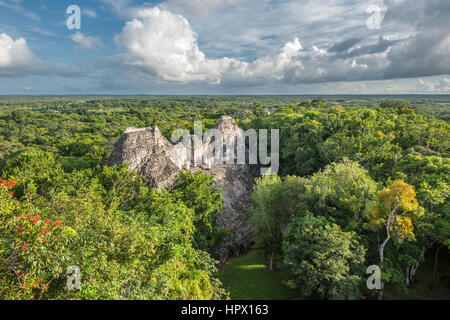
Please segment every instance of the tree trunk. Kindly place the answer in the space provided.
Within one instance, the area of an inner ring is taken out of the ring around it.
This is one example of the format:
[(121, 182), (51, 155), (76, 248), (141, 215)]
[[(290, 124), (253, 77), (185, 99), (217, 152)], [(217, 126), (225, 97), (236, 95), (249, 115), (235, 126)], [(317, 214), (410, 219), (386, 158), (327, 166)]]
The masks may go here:
[[(409, 273), (409, 282), (407, 282), (407, 285), (413, 285), (415, 281), (415, 274), (420, 264), (421, 263), (425, 261), (425, 253), (428, 248), (422, 247), (421, 255), (419, 256), (418, 261), (416, 264), (412, 265), (410, 270)], [(434, 242), (430, 245), (432, 246)], [(408, 273), (408, 270), (407, 271)]]
[[(379, 248), (380, 262), (380, 269), (382, 270), (383, 268), (382, 263), (383, 265), (384, 257), (384, 249), (391, 237), (389, 228), (390, 228), (392, 220), (394, 216), (395, 211), (397, 210), (397, 205), (391, 212), (389, 216), (385, 225), (386, 229), (387, 238), (384, 241), (380, 246)], [(381, 289), (379, 292), (378, 300), (382, 300), (384, 288), (384, 284), (385, 283), (381, 282)]]
[(419, 264), (414, 264), (416, 265), (412, 265), (411, 268), (409, 279), (409, 284), (412, 285), (413, 285), (414, 281), (415, 274), (417, 270)]
[(383, 298), (384, 284), (382, 284), (382, 289), (379, 291), (378, 300), (382, 300)]
[(433, 273), (432, 284), (432, 288), (433, 292), (436, 286), (436, 277), (437, 273), (438, 259), (440, 249), (444, 247), (444, 245), (441, 245), (436, 251), (435, 255), (435, 259)]
[(406, 269), (406, 273), (405, 282), (406, 286), (409, 286), (410, 280), (409, 265)]
[(418, 263), (414, 266), (414, 270), (411, 274), (410, 276), (411, 284), (414, 284), (415, 276), (416, 271), (417, 271), (419, 264), (425, 261), (425, 253), (427, 249), (428, 248), (422, 247), (422, 251), (420, 257), (419, 255)]
[(387, 243), (390, 239), (390, 234), (388, 231), (388, 235), (384, 242), (380, 245), (379, 249), (380, 261), (380, 268), (383, 267), (381, 266), (384, 260), (384, 249)]
[(416, 274), (417, 269), (419, 264), (415, 264), (417, 265), (413, 265), (411, 269), (410, 280), (410, 284), (413, 284), (414, 282), (415, 272)]
[[(381, 244), (379, 249), (380, 259), (380, 268), (382, 271), (382, 264), (384, 260), (384, 248), (387, 243), (390, 239), (390, 234), (388, 230), (388, 236), (385, 241)], [(385, 283), (381, 282), (381, 288), (379, 292), (378, 300), (382, 300), (384, 288), (384, 284)]]
[(273, 269), (273, 251), (272, 251), (270, 259), (269, 270), (270, 271), (274, 270)]

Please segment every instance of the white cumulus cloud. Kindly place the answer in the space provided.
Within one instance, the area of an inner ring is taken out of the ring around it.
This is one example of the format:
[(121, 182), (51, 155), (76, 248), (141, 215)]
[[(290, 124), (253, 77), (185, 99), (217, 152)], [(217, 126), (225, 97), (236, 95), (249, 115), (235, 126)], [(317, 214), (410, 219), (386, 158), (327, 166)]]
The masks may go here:
[(184, 83), (194, 81), (199, 81), (219, 84), (225, 79), (237, 81), (282, 80), (289, 69), (294, 68), (302, 68), (301, 64), (296, 58), (303, 49), (298, 38), (286, 43), (279, 54), (260, 58), (250, 63), (232, 58), (208, 59), (198, 46), (197, 35), (192, 29), (189, 23), (183, 16), (174, 14), (169, 11), (156, 7), (137, 10), (132, 21), (127, 22), (121, 33), (116, 38), (116, 42), (126, 50), (127, 54), (122, 57), (124, 63), (132, 65), (155, 75), (165, 80)]
[(443, 92), (450, 92), (450, 78), (443, 78), (439, 84), (438, 87), (439, 90)]
[(450, 92), (450, 79), (448, 78), (442, 78), (440, 82), (436, 83), (437, 82), (427, 81), (422, 79), (418, 79), (417, 82), (416, 87), (415, 87), (417, 92), (432, 93), (441, 93)]
[(37, 73), (43, 70), (43, 64), (28, 47), (26, 39), (20, 38), (15, 40), (5, 33), (0, 33), (0, 76), (12, 76), (33, 73)]
[(98, 17), (97, 13), (93, 9), (89, 9), (87, 8), (88, 9), (83, 8), (82, 11), (83, 14), (90, 18), (96, 18)]
[(98, 37), (90, 36), (86, 36), (80, 32), (77, 32), (71, 36), (71, 38), (76, 44), (77, 42), (77, 49), (95, 50), (103, 46), (101, 39)]

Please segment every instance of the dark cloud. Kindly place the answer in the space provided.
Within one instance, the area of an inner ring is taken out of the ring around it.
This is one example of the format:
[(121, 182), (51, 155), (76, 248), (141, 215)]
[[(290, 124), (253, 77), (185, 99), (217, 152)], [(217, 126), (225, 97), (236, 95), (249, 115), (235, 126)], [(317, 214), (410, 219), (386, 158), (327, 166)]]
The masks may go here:
[(358, 43), (361, 42), (362, 38), (350, 38), (352, 39), (348, 39), (335, 44), (327, 51), (330, 53), (335, 53), (338, 55), (343, 54), (341, 53), (346, 53)]
[[(395, 19), (398, 13), (398, 19), (404, 23), (409, 23), (415, 27), (415, 33), (410, 37), (390, 50), (387, 57), (390, 62), (384, 74), (384, 78), (396, 78), (428, 76), (450, 74), (450, 1), (446, 0), (428, 0), (426, 1), (415, 1), (412, 3), (408, 1), (393, 7), (391, 11), (391, 19)], [(411, 11), (411, 7), (415, 9), (419, 11)]]

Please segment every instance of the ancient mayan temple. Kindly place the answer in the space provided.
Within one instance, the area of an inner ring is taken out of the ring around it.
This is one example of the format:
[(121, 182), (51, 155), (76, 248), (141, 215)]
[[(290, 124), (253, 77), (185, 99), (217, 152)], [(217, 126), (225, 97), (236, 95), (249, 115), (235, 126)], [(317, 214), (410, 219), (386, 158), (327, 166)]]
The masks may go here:
[[(196, 161), (193, 153), (189, 160), (174, 156), (176, 146), (168, 141), (161, 133), (157, 126), (153, 128), (127, 128), (115, 145), (107, 164), (111, 166), (117, 166), (125, 163), (129, 164), (128, 170), (138, 172), (150, 188), (169, 188), (178, 172), (183, 169), (193, 172), (201, 170), (205, 173), (214, 174), (215, 183), (214, 187), (222, 189), (223, 205), (223, 210), (217, 221), (218, 225), (231, 232), (231, 236), (224, 244), (224, 248), (228, 248), (235, 254), (246, 251), (252, 242), (252, 234), (247, 222), (249, 216), (250, 196), (255, 177), (259, 174), (259, 169), (256, 165), (216, 163), (212, 160), (202, 161), (201, 155)], [(221, 133), (224, 140), (224, 149), (229, 138), (242, 133), (232, 117), (223, 116), (215, 127)], [(195, 136), (191, 136), (193, 146), (199, 142), (202, 150), (206, 150), (208, 146), (202, 141), (195, 141)]]

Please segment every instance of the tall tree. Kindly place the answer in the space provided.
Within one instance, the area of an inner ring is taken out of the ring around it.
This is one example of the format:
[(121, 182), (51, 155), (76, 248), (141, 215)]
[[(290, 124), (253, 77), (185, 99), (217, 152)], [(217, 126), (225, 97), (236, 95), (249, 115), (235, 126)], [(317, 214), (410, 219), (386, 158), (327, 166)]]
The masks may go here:
[[(376, 229), (383, 229), (386, 234), (384, 240), (377, 234), (380, 268), (382, 269), (385, 256), (385, 247), (393, 236), (400, 242), (410, 238), (414, 237), (414, 229), (412, 219), (419, 217), (423, 210), (418, 210), (419, 207), (413, 187), (400, 180), (396, 180), (386, 189), (379, 192), (378, 197), (378, 206), (369, 213), (369, 223)], [(379, 299), (382, 299), (384, 288), (379, 291)]]
[(361, 297), (358, 287), (360, 280), (357, 270), (360, 265), (364, 262), (365, 250), (357, 241), (357, 236), (355, 232), (343, 232), (338, 225), (329, 223), (325, 217), (316, 217), (308, 212), (305, 216), (297, 217), (288, 227), (284, 235), (283, 246), (283, 270), (288, 279), (288, 285), (299, 290), (303, 296), (324, 299), (357, 299)]

